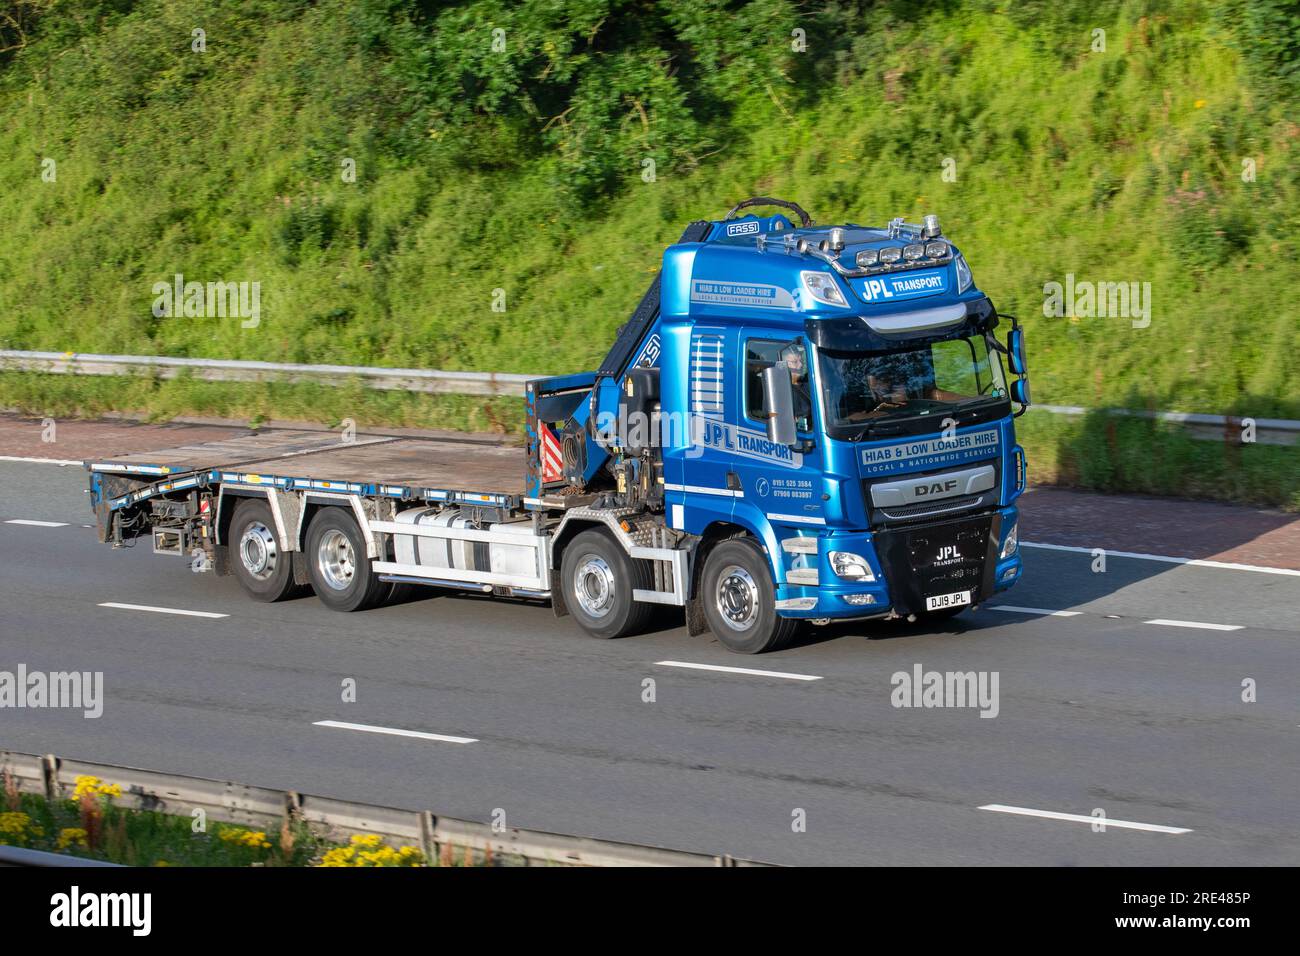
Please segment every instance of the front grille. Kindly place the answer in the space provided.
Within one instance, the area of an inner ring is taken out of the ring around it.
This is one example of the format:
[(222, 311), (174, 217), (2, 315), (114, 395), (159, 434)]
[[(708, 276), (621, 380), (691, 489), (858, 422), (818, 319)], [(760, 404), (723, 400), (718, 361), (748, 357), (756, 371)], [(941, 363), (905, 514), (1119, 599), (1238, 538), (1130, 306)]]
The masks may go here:
[[(956, 518), (967, 512), (995, 508), (999, 503), (1002, 478), (1001, 457), (931, 471), (864, 479), (862, 485), (871, 527), (878, 528), (897, 523), (909, 523), (935, 519)], [(872, 485), (901, 478), (924, 477), (940, 480), (946, 475), (980, 465), (992, 465), (994, 470), (994, 483), (992, 488), (978, 494), (943, 498), (904, 505), (873, 506)]]
[(876, 508), (877, 513), (884, 518), (895, 521), (921, 520), (925, 518), (944, 515), (977, 508), (987, 503), (997, 496), (990, 492), (981, 494), (962, 496), (910, 505)]

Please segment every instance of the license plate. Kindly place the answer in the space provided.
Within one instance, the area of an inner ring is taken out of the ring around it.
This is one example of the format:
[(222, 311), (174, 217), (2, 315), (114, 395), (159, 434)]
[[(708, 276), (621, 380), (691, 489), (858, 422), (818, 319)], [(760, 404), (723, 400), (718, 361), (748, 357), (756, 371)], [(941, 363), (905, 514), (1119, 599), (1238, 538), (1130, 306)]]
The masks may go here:
[(971, 591), (967, 590), (942, 595), (928, 596), (926, 600), (926, 610), (931, 611), (971, 604)]

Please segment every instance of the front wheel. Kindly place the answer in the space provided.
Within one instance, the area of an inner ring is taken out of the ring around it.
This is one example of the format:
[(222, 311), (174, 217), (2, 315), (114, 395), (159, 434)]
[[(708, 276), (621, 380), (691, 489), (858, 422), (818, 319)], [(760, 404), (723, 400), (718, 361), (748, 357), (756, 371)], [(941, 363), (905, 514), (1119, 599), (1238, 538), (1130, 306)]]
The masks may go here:
[(734, 653), (755, 654), (775, 650), (787, 645), (798, 629), (798, 621), (780, 617), (775, 609), (775, 591), (767, 561), (757, 544), (750, 539), (738, 538), (721, 542), (708, 553), (702, 573), (700, 597), (710, 629), (722, 644)]
[(309, 527), (306, 554), (312, 586), (318, 598), (330, 609), (342, 611), (358, 611), (374, 606), (390, 591), (389, 584), (380, 580), (377, 574), (373, 573), (364, 538), (356, 521), (348, 512), (336, 507), (326, 507), (317, 512)]

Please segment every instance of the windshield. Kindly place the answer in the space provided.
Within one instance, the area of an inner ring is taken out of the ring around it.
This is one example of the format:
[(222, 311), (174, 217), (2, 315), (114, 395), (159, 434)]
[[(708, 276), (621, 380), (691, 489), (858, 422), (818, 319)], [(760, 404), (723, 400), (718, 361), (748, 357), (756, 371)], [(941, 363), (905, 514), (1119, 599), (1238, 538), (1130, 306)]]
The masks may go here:
[(1006, 381), (996, 352), (991, 352), (982, 335), (933, 343), (903, 351), (875, 353), (821, 351), (819, 360), (828, 426), (834, 432), (863, 433), (872, 423), (937, 415), (941, 417), (1007, 401)]

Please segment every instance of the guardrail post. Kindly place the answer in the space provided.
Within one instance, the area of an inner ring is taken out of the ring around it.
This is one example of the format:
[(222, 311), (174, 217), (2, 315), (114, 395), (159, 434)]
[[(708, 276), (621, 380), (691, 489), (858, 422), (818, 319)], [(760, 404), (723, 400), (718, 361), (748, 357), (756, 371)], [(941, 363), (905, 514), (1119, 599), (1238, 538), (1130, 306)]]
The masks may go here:
[(437, 865), (437, 847), (435, 838), (436, 818), (431, 811), (421, 811), (418, 813), (420, 846), (426, 860), (426, 864), (431, 867)]
[(58, 772), (59, 760), (55, 755), (47, 754), (41, 758), (42, 774), (42, 780), (47, 800), (54, 804), (59, 798)]

